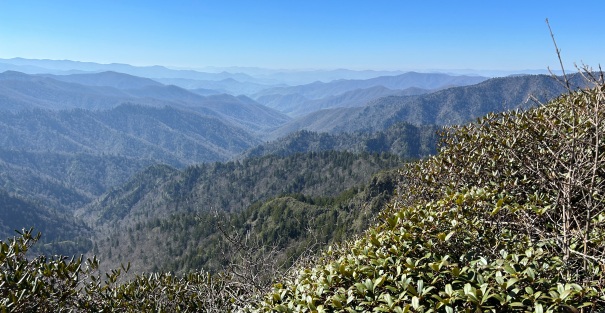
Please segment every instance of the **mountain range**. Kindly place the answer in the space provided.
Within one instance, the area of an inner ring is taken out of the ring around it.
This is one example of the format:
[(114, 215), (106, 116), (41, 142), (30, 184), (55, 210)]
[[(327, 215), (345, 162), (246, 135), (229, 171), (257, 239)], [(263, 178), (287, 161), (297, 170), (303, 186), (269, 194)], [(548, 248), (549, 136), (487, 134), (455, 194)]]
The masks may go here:
[[(524, 75), (490, 79), (475, 85), (448, 88), (416, 96), (386, 96), (371, 101), (359, 107), (328, 109), (314, 112), (286, 123), (274, 132), (274, 136), (278, 138), (281, 134), (302, 130), (333, 133), (361, 131), (370, 131), (384, 130), (393, 124), (401, 121), (417, 125), (451, 125), (469, 122), (488, 113), (527, 108), (550, 99), (564, 92), (566, 88), (556, 79), (551, 76), (543, 75)], [(581, 85), (581, 78), (577, 76), (572, 79), (572, 84), (577, 87)]]
[(443, 74), (433, 74), (409, 72), (395, 76), (384, 76), (363, 80), (337, 80), (325, 83), (319, 81), (309, 84), (297, 86), (268, 88), (251, 96), (258, 102), (281, 111), (295, 117), (314, 112), (318, 110), (339, 107), (356, 107), (365, 105), (368, 101), (390, 95), (414, 95), (427, 93), (431, 90), (436, 90), (453, 86), (460, 86), (478, 83), (488, 78), (483, 77), (467, 76), (454, 76)]
[[(9, 236), (12, 228), (35, 226), (49, 234), (44, 250), (66, 253), (98, 253), (105, 256), (113, 266), (129, 253), (147, 258), (147, 262), (137, 264), (139, 270), (184, 270), (193, 266), (212, 266), (218, 271), (217, 250), (200, 253), (190, 239), (178, 237), (183, 253), (173, 263), (146, 252), (165, 248), (153, 244), (157, 238), (172, 238), (172, 227), (179, 227), (183, 234), (207, 236), (210, 246), (219, 249), (217, 221), (233, 218), (231, 226), (238, 232), (257, 226), (269, 241), (286, 235), (283, 258), (290, 259), (302, 252), (311, 237), (286, 228), (321, 225), (314, 222), (282, 225), (277, 212), (293, 212), (296, 216), (355, 222), (354, 228), (334, 232), (322, 230), (322, 242), (329, 242), (369, 223), (373, 215), (362, 209), (371, 201), (377, 209), (381, 195), (392, 195), (393, 182), (386, 173), (408, 161), (437, 153), (440, 126), (465, 123), (490, 112), (528, 108), (540, 101), (546, 101), (564, 92), (565, 88), (551, 76), (529, 75), (494, 78), (427, 73), (387, 73), (381, 72), (361, 73), (355, 78), (288, 86), (288, 80), (278, 81), (272, 78), (257, 79), (247, 74), (207, 73), (158, 67), (139, 68), (126, 65), (103, 65), (63, 61), (30, 61), (22, 59), (11, 61), (12, 70), (0, 73), (0, 195), (6, 205), (21, 209), (4, 209), (0, 225), (2, 235)], [(14, 215), (21, 210), (34, 225), (17, 225), (27, 221)], [(26, 74), (14, 70), (34, 68), (43, 72)], [(203, 230), (191, 220), (196, 218), (206, 221)], [(331, 72), (354, 76), (355, 72)], [(63, 230), (57, 225), (72, 223)], [(380, 75), (362, 80), (363, 75)]]
[[(289, 311), (484, 311), (603, 310), (603, 180), (599, 155), (603, 125), (603, 80), (589, 72), (565, 77), (519, 75), (469, 82), (467, 77), (413, 73), (359, 80), (341, 80), (294, 86), (271, 86), (249, 95), (228, 94), (209, 89), (190, 90), (154, 79), (115, 72), (34, 75), (11, 71), (0, 74), (0, 208), (0, 234), (8, 238), (14, 229), (23, 229), (15, 237), (0, 241), (1, 293), (0, 309), (46, 306), (52, 310), (197, 310), (258, 312)], [(45, 232), (42, 241), (31, 229)], [(596, 88), (574, 92), (590, 84)]]
[(270, 88), (253, 96), (256, 98), (267, 95), (278, 94), (283, 95), (294, 94), (298, 94), (310, 99), (317, 99), (325, 97), (327, 95), (338, 95), (353, 90), (380, 86), (391, 89), (405, 89), (413, 87), (425, 89), (437, 89), (447, 87), (469, 85), (478, 83), (487, 79), (486, 77), (474, 76), (455, 76), (437, 73), (423, 73), (410, 72), (394, 76), (384, 76), (363, 80), (337, 80), (326, 83), (320, 82), (297, 86)]

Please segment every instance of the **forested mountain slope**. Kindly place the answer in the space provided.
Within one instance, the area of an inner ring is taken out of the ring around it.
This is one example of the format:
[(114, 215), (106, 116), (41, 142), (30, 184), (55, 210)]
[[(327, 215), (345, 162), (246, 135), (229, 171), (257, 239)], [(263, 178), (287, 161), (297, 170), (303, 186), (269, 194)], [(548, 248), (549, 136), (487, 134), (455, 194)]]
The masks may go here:
[(188, 167), (181, 171), (165, 166), (154, 166), (136, 176), (124, 185), (113, 190), (79, 211), (79, 215), (84, 217), (91, 225), (122, 225), (131, 226), (133, 220), (140, 220), (150, 217), (164, 217), (179, 211), (192, 212), (210, 211), (227, 212), (239, 212), (256, 202), (283, 194), (303, 194), (309, 196), (332, 196), (365, 182), (375, 173), (381, 170), (400, 166), (403, 162), (399, 157), (388, 154), (356, 154), (348, 152), (326, 151), (322, 152), (301, 153), (283, 157), (272, 155), (259, 158), (251, 158), (223, 163), (202, 164)]
[[(392, 171), (378, 173), (370, 181), (331, 196), (313, 197), (299, 193), (270, 197), (257, 202), (243, 210), (229, 213), (207, 210), (191, 210), (184, 205), (177, 211), (171, 211), (170, 215), (150, 218), (139, 217), (136, 222), (126, 227), (110, 228), (95, 240), (93, 252), (103, 260), (105, 268), (118, 266), (120, 262), (128, 261), (135, 272), (143, 271), (187, 273), (201, 268), (216, 273), (223, 272), (229, 264), (240, 264), (242, 256), (250, 261), (262, 259), (269, 261), (256, 268), (254, 275), (267, 279), (276, 274), (270, 271), (280, 271), (288, 267), (302, 255), (314, 253), (328, 243), (338, 242), (361, 232), (370, 225), (377, 213), (392, 196), (396, 182), (396, 173)], [(246, 240), (246, 246), (238, 246)], [(238, 243), (229, 240), (243, 240)]]
[[(372, 176), (381, 171), (401, 166), (404, 162), (395, 155), (325, 151), (317, 153), (300, 153), (283, 157), (272, 155), (259, 158), (249, 158), (239, 161), (192, 166), (180, 171), (171, 167), (159, 165), (153, 166), (135, 176), (125, 184), (110, 191), (76, 212), (76, 218), (85, 220), (94, 232), (94, 248), (89, 251), (105, 258), (104, 268), (124, 262), (132, 262), (135, 271), (149, 271), (161, 269), (182, 271), (200, 268), (218, 271), (223, 257), (234, 257), (223, 248), (225, 237), (218, 227), (224, 222), (223, 229), (238, 235), (254, 225), (267, 243), (280, 244), (280, 262), (290, 262), (312, 245), (311, 241), (321, 237), (323, 243), (361, 231), (381, 207), (380, 195), (391, 196), (394, 184), (392, 175), (381, 174), (367, 186)], [(282, 218), (282, 210), (295, 210), (304, 220), (298, 221), (299, 225)], [(342, 220), (337, 228), (325, 221), (328, 217)], [(279, 243), (277, 239), (284, 232), (291, 234), (288, 241)], [(308, 232), (291, 228), (304, 227), (318, 233), (311, 238)], [(355, 227), (342, 221), (356, 222)], [(259, 217), (272, 213), (272, 218)], [(165, 243), (171, 246), (166, 250)]]
[(0, 130), (4, 135), (0, 140), (4, 149), (44, 152), (103, 154), (154, 160), (180, 166), (198, 162), (224, 160), (256, 144), (259, 140), (241, 129), (229, 125), (218, 119), (170, 107), (156, 108), (125, 104), (110, 110), (100, 111), (77, 110), (59, 111), (35, 110), (16, 113), (6, 112), (0, 116)]
[(291, 120), (289, 117), (273, 109), (267, 107), (256, 102), (250, 98), (242, 95), (236, 97), (224, 94), (219, 95), (210, 95), (205, 97), (201, 105), (190, 105), (189, 107), (193, 109), (211, 110), (218, 113), (225, 119), (257, 136), (264, 137), (265, 132), (272, 130), (282, 125)]
[(34, 152), (19, 150), (8, 150), (0, 149), (0, 187), (5, 191), (37, 202), (60, 211), (71, 212), (75, 209), (84, 205), (113, 187), (121, 185), (127, 181), (132, 176), (155, 162), (149, 159), (130, 158), (111, 155), (99, 155), (79, 153), (67, 153), (40, 151)]
[(0, 190), (0, 237), (7, 238), (17, 235), (15, 231), (19, 231), (26, 227), (33, 227), (44, 234), (39, 245), (35, 247), (35, 253), (70, 254), (79, 254), (88, 252), (93, 247), (90, 239), (91, 231), (84, 223), (74, 220), (71, 214), (54, 210), (44, 205), (11, 195), (4, 191)]
[(69, 109), (73, 108), (96, 109), (104, 109), (114, 107), (128, 99), (128, 95), (122, 91), (114, 88), (93, 86), (87, 86), (55, 80), (51, 78), (26, 74), (18, 72), (8, 71), (0, 73), (0, 110), (18, 111), (26, 109), (40, 108), (51, 109)]
[(284, 156), (302, 152), (315, 152), (335, 150), (340, 151), (376, 153), (389, 153), (397, 155), (406, 160), (417, 159), (436, 153), (439, 127), (429, 125), (417, 126), (406, 123), (397, 123), (382, 131), (371, 133), (362, 133), (364, 132), (334, 134), (310, 132), (305, 130), (296, 132), (284, 137), (253, 148), (244, 153), (242, 157), (252, 157), (268, 155), (279, 155)]

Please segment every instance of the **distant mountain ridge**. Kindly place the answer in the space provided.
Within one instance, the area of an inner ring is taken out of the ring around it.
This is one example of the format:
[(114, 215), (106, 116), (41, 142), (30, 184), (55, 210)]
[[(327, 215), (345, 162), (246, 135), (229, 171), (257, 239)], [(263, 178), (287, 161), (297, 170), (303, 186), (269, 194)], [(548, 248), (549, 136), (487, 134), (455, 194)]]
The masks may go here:
[[(67, 60), (32, 59), (18, 58), (0, 59), (0, 72), (10, 70), (24, 72), (30, 74), (58, 74), (58, 75), (112, 71), (150, 78), (182, 79), (197, 80), (218, 81), (231, 78), (240, 82), (267, 85), (274, 85), (278, 84), (295, 85), (307, 84), (317, 81), (328, 82), (341, 79), (355, 79), (360, 80), (383, 76), (395, 76), (408, 72), (397, 70), (390, 71), (364, 70), (334, 69), (323, 70), (319, 69), (300, 69), (296, 70), (280, 69), (270, 69), (246, 67), (209, 67), (198, 69), (175, 69), (162, 66), (134, 66), (126, 64), (105, 64)], [(445, 72), (434, 70), (430, 72)], [(469, 75), (469, 70), (463, 73)]]
[(342, 107), (353, 107), (362, 106), (374, 99), (390, 95), (413, 95), (427, 93), (431, 90), (436, 90), (454, 86), (462, 86), (475, 84), (484, 81), (489, 78), (477, 76), (454, 76), (445, 74), (409, 72), (395, 76), (384, 76), (363, 80), (336, 80), (328, 83), (316, 82), (310, 84), (297, 86), (269, 88), (253, 95), (252, 98), (261, 103), (294, 117), (312, 113), (321, 109), (326, 109)]
[(368, 87), (370, 88), (352, 90), (336, 95), (313, 100), (298, 94), (274, 95), (261, 96), (257, 101), (269, 107), (280, 110), (280, 111), (293, 117), (302, 116), (320, 110), (334, 108), (357, 107), (364, 106), (371, 101), (383, 97), (393, 95), (403, 96), (408, 95), (419, 95), (431, 92), (429, 90), (415, 87), (411, 87), (403, 90), (395, 90), (387, 88), (383, 86)]
[(317, 99), (322, 98), (328, 95), (337, 95), (357, 89), (362, 89), (379, 86), (396, 90), (400, 90), (413, 87), (425, 89), (436, 89), (445, 87), (470, 85), (479, 83), (488, 79), (487, 77), (475, 76), (456, 76), (438, 73), (423, 73), (410, 72), (394, 76), (384, 76), (363, 80), (336, 80), (328, 83), (318, 82), (299, 86), (270, 88), (254, 95), (253, 98), (257, 99), (266, 95), (281, 94), (279, 95), (298, 94), (310, 99)]
[(132, 103), (146, 106), (161, 107), (169, 106), (181, 109), (193, 110), (200, 114), (216, 118), (222, 119), (224, 123), (237, 127), (244, 128), (254, 132), (277, 127), (288, 121), (290, 118), (274, 110), (261, 105), (246, 97), (236, 97), (229, 95), (221, 95), (203, 96), (176, 86), (167, 86), (152, 80), (121, 73), (109, 72), (90, 74), (78, 74), (61, 76), (45, 75), (32, 75), (11, 71), (0, 73), (0, 110), (18, 111), (38, 108), (56, 110), (71, 109), (78, 108), (96, 110), (111, 109), (125, 103)]
[(46, 60), (34, 59), (14, 58), (12, 59), (0, 59), (0, 70), (2, 70), (2, 64), (24, 67), (24, 68), (31, 67), (35, 69), (40, 69), (47, 72), (32, 73), (32, 74), (49, 73), (48, 71), (52, 70), (64, 73), (73, 73), (73, 71), (86, 72), (90, 73), (111, 71), (149, 78), (184, 78), (204, 80), (221, 80), (231, 78), (243, 81), (255, 80), (248, 75), (241, 73), (234, 74), (225, 72), (219, 73), (210, 73), (191, 70), (177, 70), (158, 65), (150, 66), (135, 66), (127, 64), (114, 63), (108, 64), (103, 64), (92, 62), (85, 62), (66, 60)]
[(212, 90), (218, 93), (227, 93), (233, 95), (250, 95), (275, 86), (276, 85), (268, 85), (245, 81), (239, 81), (232, 78), (228, 78), (220, 80), (209, 80), (178, 78), (155, 78), (156, 81), (166, 84), (176, 85), (177, 86), (188, 89), (205, 89)]
[[(403, 74), (403, 71), (383, 71), (338, 69), (334, 70), (276, 70), (256, 68), (236, 67), (218, 68), (208, 67), (204, 69), (175, 69), (162, 66), (136, 66), (115, 63), (109, 64), (64, 60), (12, 58), (13, 59), (0, 59), (0, 72), (9, 70), (22, 72), (30, 74), (53, 74), (57, 75), (95, 73), (110, 71), (125, 73), (132, 75), (156, 79), (165, 83), (174, 84), (188, 89), (197, 88), (208, 88), (213, 82), (222, 85), (220, 91), (241, 92), (234, 95), (245, 94), (243, 86), (247, 88), (256, 88), (255, 92), (261, 89), (278, 85), (294, 85), (307, 84), (317, 80), (325, 82), (341, 79), (367, 79), (380, 76)], [(237, 81), (237, 85), (228, 84), (230, 79)]]
[[(564, 93), (565, 89), (554, 77), (546, 75), (526, 75), (510, 77), (496, 78), (487, 80), (475, 85), (448, 88), (431, 93), (415, 96), (388, 96), (371, 101), (366, 106), (360, 107), (331, 109), (318, 111), (293, 120), (273, 132), (275, 138), (303, 129), (318, 132), (336, 133), (361, 131), (370, 132), (383, 130), (398, 122), (405, 122), (417, 125), (451, 125), (469, 122), (473, 119), (491, 112), (500, 112), (508, 110), (533, 106), (532, 96), (542, 102)], [(582, 85), (578, 77), (574, 77), (574, 86)]]
[(149, 78), (140, 77), (113, 71), (104, 71), (104, 72), (85, 74), (56, 75), (48, 74), (39, 76), (49, 77), (56, 80), (90, 86), (102, 86), (111, 87), (124, 90), (141, 88), (149, 86), (162, 86), (162, 84)]

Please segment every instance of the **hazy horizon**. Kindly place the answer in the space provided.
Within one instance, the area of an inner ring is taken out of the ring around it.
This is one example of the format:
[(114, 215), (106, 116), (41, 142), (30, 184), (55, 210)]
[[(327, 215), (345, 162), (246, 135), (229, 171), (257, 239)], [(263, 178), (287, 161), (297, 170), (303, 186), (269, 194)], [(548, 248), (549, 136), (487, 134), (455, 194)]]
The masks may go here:
[[(19, 57), (8, 59), (0, 58), (0, 65), (5, 61), (9, 61), (5, 64), (12, 64), (14, 60), (22, 61), (25, 67), (30, 66), (32, 60), (34, 62), (40, 61), (44, 62), (48, 61), (53, 62), (73, 62), (83, 64), (95, 64), (103, 66), (121, 65), (145, 68), (162, 67), (171, 70), (195, 71), (205, 73), (216, 73), (245, 74), (254, 77), (260, 77), (277, 74), (302, 74), (311, 75), (314, 73), (336, 73), (343, 72), (376, 73), (367, 77), (372, 77), (398, 75), (411, 72), (424, 73), (437, 73), (453, 75), (485, 76), (492, 77), (505, 76), (519, 74), (547, 74), (551, 73), (560, 74), (562, 70), (553, 68), (508, 70), (502, 69), (474, 69), (470, 68), (464, 69), (397, 69), (391, 70), (369, 69), (329, 68), (281, 68), (245, 67), (233, 66), (219, 67), (215, 66), (197, 67), (176, 67), (159, 64), (140, 66), (124, 63), (101, 63), (89, 61), (74, 60), (62, 59), (64, 60), (44, 59), (31, 59)], [(82, 73), (92, 73), (104, 71), (105, 70), (96, 70), (86, 71), (74, 67), (69, 70), (63, 69), (65, 74)], [(52, 68), (40, 66), (39, 74), (47, 73), (46, 69)], [(25, 71), (29, 73), (36, 73), (31, 71)], [(60, 70), (57, 66), (56, 70)]]
[(571, 68), (574, 63), (598, 66), (605, 43), (593, 29), (599, 29), (598, 19), (576, 14), (571, 10), (578, 7), (600, 12), (605, 3), (588, 1), (575, 4), (574, 8), (564, 1), (551, 1), (547, 3), (514, 1), (503, 3), (472, 1), (454, 3), (434, 1), (414, 2), (388, 1), (373, 2), (361, 1), (334, 2), (312, 1), (299, 2), (267, 1), (251, 3), (242, 1), (201, 2), (119, 1), (85, 2), (31, 0), (33, 1), (0, 1), (0, 58), (7, 59), (19, 57), (30, 59), (69, 60), (106, 64), (117, 63), (144, 66), (160, 65), (171, 68), (189, 68), (194, 69), (240, 67), (271, 69), (338, 69), (392, 71), (506, 71), (543, 70), (549, 67), (558, 69), (558, 60), (544, 19), (549, 18), (566, 66)]

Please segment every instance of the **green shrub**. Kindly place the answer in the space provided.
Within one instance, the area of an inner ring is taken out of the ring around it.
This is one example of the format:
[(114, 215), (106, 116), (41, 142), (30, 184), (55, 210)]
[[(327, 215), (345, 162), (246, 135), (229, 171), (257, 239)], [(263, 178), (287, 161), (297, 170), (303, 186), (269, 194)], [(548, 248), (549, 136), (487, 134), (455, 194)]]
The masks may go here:
[(39, 256), (31, 260), (27, 258), (27, 251), (40, 239), (40, 234), (34, 235), (31, 229), (22, 231), (19, 235), (5, 242), (0, 241), (0, 312), (207, 312), (224, 312), (231, 311), (235, 303), (239, 303), (242, 292), (234, 279), (221, 275), (212, 276), (205, 272), (192, 273), (182, 277), (175, 277), (169, 273), (136, 275), (133, 279), (122, 281), (123, 273), (129, 269), (125, 267), (103, 274), (98, 271), (99, 261), (95, 258), (84, 261), (82, 257), (76, 259), (57, 256), (50, 258)]

